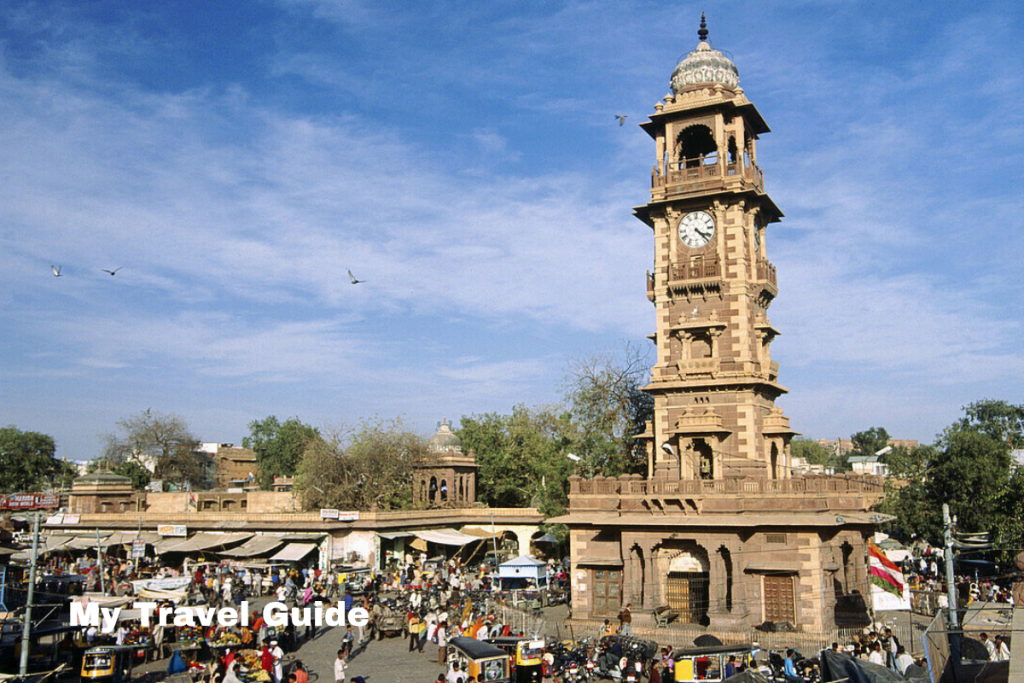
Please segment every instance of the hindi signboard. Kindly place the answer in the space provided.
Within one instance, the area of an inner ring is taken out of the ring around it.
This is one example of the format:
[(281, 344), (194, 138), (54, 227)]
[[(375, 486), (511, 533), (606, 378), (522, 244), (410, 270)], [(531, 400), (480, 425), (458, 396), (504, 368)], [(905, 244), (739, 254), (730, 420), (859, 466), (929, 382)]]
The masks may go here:
[(359, 511), (341, 511), (337, 509), (325, 509), (320, 509), (321, 518), (339, 521), (345, 521), (347, 522), (358, 521), (359, 517)]
[(321, 519), (330, 519), (337, 520), (339, 516), (339, 509), (320, 509)]
[(145, 550), (146, 542), (142, 540), (134, 540), (132, 543), (131, 557), (134, 559), (141, 559), (145, 557)]
[(157, 534), (161, 536), (170, 537), (187, 537), (187, 530), (186, 525), (159, 525), (157, 528)]

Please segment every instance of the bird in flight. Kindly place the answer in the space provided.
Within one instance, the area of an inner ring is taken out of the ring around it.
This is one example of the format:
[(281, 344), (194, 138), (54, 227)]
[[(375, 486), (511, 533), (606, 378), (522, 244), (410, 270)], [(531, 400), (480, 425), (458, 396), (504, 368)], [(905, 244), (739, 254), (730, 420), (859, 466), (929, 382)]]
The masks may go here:
[(54, 277), (61, 277), (62, 275), (60, 266), (55, 266), (51, 265), (51, 269), (53, 273)]
[(615, 115), (615, 117), (619, 122), (620, 127), (624, 125), (627, 115)]
[(351, 270), (347, 268), (347, 272), (353, 285), (354, 285), (366, 282), (365, 281), (356, 279)]
[(108, 273), (109, 275), (113, 276), (123, 267), (119, 267), (113, 270), (103, 269), (102, 270), (101, 268), (102, 272)]

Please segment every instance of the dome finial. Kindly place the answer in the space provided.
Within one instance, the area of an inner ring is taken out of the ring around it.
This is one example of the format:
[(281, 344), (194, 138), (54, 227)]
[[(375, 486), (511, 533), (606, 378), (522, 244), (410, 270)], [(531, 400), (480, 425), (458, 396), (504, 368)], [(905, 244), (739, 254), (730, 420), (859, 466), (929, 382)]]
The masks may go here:
[(699, 40), (702, 42), (706, 42), (708, 36), (708, 32), (706, 23), (705, 14), (703, 11), (700, 24), (700, 28), (698, 32)]

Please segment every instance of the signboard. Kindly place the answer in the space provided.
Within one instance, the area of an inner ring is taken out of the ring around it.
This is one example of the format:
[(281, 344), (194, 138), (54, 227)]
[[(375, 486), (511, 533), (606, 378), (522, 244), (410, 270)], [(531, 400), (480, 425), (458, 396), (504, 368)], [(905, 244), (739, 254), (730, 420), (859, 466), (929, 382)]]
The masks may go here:
[(54, 509), (60, 507), (60, 496), (56, 493), (27, 493), (25, 494), (13, 494), (0, 498), (0, 510), (29, 510)]
[(60, 525), (64, 523), (64, 519), (65, 515), (61, 514), (58, 514), (47, 517), (46, 524), (51, 525)]
[(131, 558), (136, 559), (140, 559), (145, 557), (145, 550), (146, 542), (142, 540), (135, 540), (132, 544)]
[(157, 528), (158, 535), (168, 537), (187, 537), (187, 530), (186, 525), (159, 525)]
[(341, 511), (337, 509), (320, 509), (321, 519), (328, 519), (347, 522), (358, 521), (359, 517), (359, 511)]
[(65, 514), (63, 517), (63, 525), (75, 525), (79, 524), (80, 520), (80, 515), (76, 514)]

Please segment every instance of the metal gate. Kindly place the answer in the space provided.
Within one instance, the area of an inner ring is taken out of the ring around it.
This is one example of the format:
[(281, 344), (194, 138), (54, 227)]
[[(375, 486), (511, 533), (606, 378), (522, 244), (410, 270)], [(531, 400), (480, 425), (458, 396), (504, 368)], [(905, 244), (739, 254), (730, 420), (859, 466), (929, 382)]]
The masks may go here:
[(782, 622), (787, 622), (796, 625), (795, 610), (794, 577), (790, 575), (783, 576), (773, 575), (765, 575), (764, 580), (764, 598), (765, 620), (777, 623)]
[(705, 572), (671, 572), (667, 579), (667, 604), (673, 609), (678, 611), (680, 615), (679, 620), (683, 622), (706, 624), (709, 604), (709, 574)]

